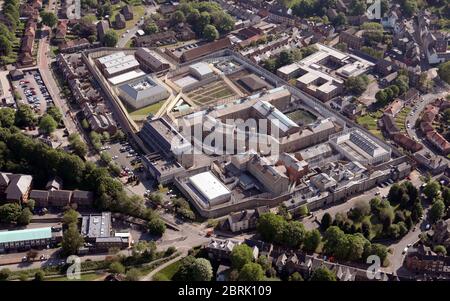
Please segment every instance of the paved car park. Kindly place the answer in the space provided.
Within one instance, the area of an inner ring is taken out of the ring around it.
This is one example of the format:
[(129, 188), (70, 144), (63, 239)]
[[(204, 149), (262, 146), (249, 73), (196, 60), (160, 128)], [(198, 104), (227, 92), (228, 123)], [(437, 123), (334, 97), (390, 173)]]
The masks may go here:
[(48, 105), (54, 104), (53, 103), (52, 99), (43, 81), (39, 72), (35, 70), (31, 70), (25, 72), (23, 79), (18, 81), (13, 82), (14, 85), (22, 98), (21, 102), (29, 105), (34, 109), (36, 113), (43, 114), (46, 110)]
[(121, 143), (114, 143), (106, 145), (102, 147), (102, 151), (106, 151), (110, 154), (113, 161), (117, 163), (120, 168), (121, 166), (122, 172), (122, 176), (130, 176), (134, 175), (133, 169), (137, 166), (137, 164), (141, 163), (140, 155), (138, 151), (131, 146), (128, 142), (123, 142)]

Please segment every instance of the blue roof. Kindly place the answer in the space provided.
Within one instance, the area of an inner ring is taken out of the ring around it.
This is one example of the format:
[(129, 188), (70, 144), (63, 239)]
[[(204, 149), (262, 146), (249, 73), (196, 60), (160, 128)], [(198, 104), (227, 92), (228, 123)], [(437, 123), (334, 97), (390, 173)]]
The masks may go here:
[(30, 229), (11, 231), (0, 231), (0, 243), (7, 243), (12, 242), (25, 241), (43, 239), (47, 239), (52, 237), (51, 227), (46, 227), (44, 228), (40, 228)]

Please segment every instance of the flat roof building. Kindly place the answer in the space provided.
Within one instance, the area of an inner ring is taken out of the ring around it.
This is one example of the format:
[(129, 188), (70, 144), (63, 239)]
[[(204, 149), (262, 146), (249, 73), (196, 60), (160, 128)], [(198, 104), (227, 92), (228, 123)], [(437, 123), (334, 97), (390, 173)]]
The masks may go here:
[(10, 231), (0, 231), (0, 254), (6, 251), (15, 250), (24, 250), (32, 248), (46, 247), (46, 246), (55, 241), (56, 237), (62, 237), (56, 233), (52, 232), (51, 227), (47, 227), (43, 228), (39, 228), (29, 229)]
[(318, 51), (297, 62), (282, 67), (277, 70), (277, 74), (285, 80), (296, 78), (296, 86), (311, 95), (323, 101), (327, 101), (334, 97), (339, 95), (343, 90), (344, 80), (351, 76), (358, 76), (368, 71), (374, 64), (368, 61), (354, 55), (345, 53), (331, 47), (320, 44), (315, 44)]
[(226, 202), (230, 199), (231, 193), (229, 189), (216, 177), (209, 171), (189, 177), (189, 181), (192, 185), (211, 206)]
[(81, 234), (85, 237), (89, 239), (94, 239), (98, 237), (111, 237), (111, 212), (103, 212), (100, 214), (93, 214), (82, 216)]
[(169, 97), (169, 93), (164, 87), (160, 85), (153, 79), (149, 76), (144, 77), (119, 86), (119, 94), (124, 101), (130, 106), (134, 109), (138, 109), (160, 101)]
[(140, 66), (134, 55), (127, 55), (123, 52), (118, 52), (102, 57), (100, 57), (97, 61), (105, 76), (109, 78), (115, 76), (125, 73), (138, 68)]

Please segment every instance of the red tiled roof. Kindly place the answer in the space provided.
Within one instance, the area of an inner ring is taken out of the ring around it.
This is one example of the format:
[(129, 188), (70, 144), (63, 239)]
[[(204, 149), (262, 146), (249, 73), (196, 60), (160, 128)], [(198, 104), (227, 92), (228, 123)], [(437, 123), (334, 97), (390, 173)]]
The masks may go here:
[(222, 50), (231, 46), (232, 45), (230, 40), (228, 37), (209, 43), (187, 51), (183, 53), (182, 58), (185, 61), (190, 61), (198, 58), (212, 53), (216, 51)]
[(426, 133), (426, 137), (428, 141), (435, 145), (441, 151), (446, 153), (450, 151), (450, 142), (449, 142), (440, 134), (436, 131), (431, 131)]

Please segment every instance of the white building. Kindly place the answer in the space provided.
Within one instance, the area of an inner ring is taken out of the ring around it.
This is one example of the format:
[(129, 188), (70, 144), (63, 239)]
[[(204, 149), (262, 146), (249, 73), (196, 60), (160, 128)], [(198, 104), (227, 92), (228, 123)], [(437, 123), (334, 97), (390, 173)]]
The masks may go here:
[(169, 97), (169, 93), (164, 87), (160, 85), (153, 79), (149, 76), (147, 76), (124, 84), (119, 87), (119, 96), (130, 106), (134, 109), (138, 109), (160, 101), (165, 99)]
[(229, 199), (230, 201), (231, 194), (230, 190), (217, 178), (209, 171), (208, 171), (190, 177), (189, 180), (190, 184), (197, 190), (207, 203), (208, 203), (212, 206), (227, 202)]

